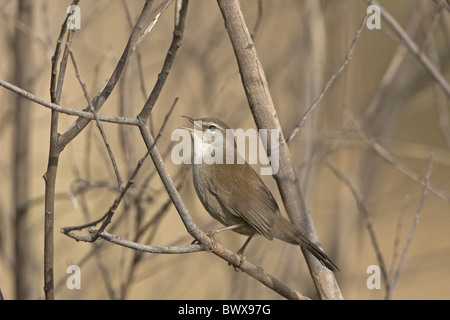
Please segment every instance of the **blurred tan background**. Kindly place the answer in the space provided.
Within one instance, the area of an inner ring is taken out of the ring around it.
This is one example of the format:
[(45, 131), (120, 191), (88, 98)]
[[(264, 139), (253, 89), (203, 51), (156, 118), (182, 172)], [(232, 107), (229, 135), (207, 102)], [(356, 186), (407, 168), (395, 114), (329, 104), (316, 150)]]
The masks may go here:
[[(417, 212), (421, 214), (392, 294), (392, 299), (450, 299), (450, 134), (449, 99), (412, 54), (402, 52), (402, 42), (383, 19), (380, 30), (363, 29), (351, 59), (292, 141), (290, 149), (305, 197), (323, 247), (341, 269), (336, 276), (345, 299), (385, 299), (386, 283), (381, 280), (381, 289), (369, 290), (366, 285), (368, 265), (379, 265), (364, 216), (349, 187), (329, 167), (335, 167), (355, 190), (367, 210), (390, 280), (394, 274)], [(60, 233), (61, 227), (81, 224), (101, 217), (111, 206), (117, 194), (115, 177), (97, 128), (92, 122), (62, 153), (58, 169), (55, 223), (55, 294), (57, 299), (281, 299), (279, 295), (241, 272), (236, 272), (224, 261), (207, 252), (178, 255), (137, 254), (133, 251), (101, 240), (94, 243), (77, 242)], [(342, 65), (368, 5), (362, 0), (243, 0), (241, 5), (267, 77), (280, 122), (287, 138), (336, 70)], [(220, 227), (205, 211), (195, 195), (189, 166), (176, 166), (170, 161), (171, 131), (188, 124), (179, 115), (218, 117), (234, 128), (255, 128), (217, 1), (191, 0), (182, 45), (163, 91), (152, 113), (152, 130), (157, 133), (175, 97), (180, 97), (157, 145), (168, 169), (197, 224), (204, 230)], [(6, 299), (16, 299), (15, 276), (27, 278), (26, 299), (43, 299), (44, 180), (49, 150), (50, 110), (29, 102), (29, 184), (22, 186), (27, 191), (26, 236), (26, 275), (16, 275), (14, 244), (16, 235), (13, 182), (16, 95), (0, 87), (0, 289)], [(97, 93), (111, 74), (127, 42), (131, 30), (126, 11), (135, 23), (145, 1), (131, 0), (81, 0), (81, 30), (76, 31), (72, 46), (79, 69), (91, 97)], [(30, 58), (25, 68), (31, 92), (48, 101), (52, 56), (69, 1), (51, 0), (34, 0), (32, 30), (17, 21), (17, 0), (0, 0), (0, 79), (15, 83), (14, 44), (17, 29), (29, 36)], [(107, 231), (130, 240), (160, 212), (160, 219), (145, 228), (139, 242), (156, 245), (185, 245), (192, 241), (173, 206), (162, 209), (169, 199), (151, 161), (147, 158), (134, 185), (118, 209)], [(100, 110), (100, 114), (135, 116), (141, 109), (156, 80), (172, 37), (173, 25), (173, 3), (158, 21), (132, 58), (113, 93)], [(450, 16), (448, 9), (431, 0), (379, 1), (403, 27), (449, 82)], [(258, 237), (246, 248), (247, 259), (298, 291), (315, 299), (316, 293), (303, 258), (298, 247)], [(125, 182), (146, 150), (137, 128), (103, 123)], [(87, 105), (73, 67), (69, 62), (60, 105), (80, 109)], [(344, 109), (363, 122), (363, 132), (392, 154), (398, 163), (389, 163), (359, 135), (344, 114)], [(421, 178), (426, 175), (431, 151), (435, 156), (429, 181), (445, 196), (430, 190), (422, 204), (423, 185), (398, 169), (403, 165)], [(81, 290), (68, 290), (66, 268), (73, 264), (81, 267)], [(231, 232), (217, 235), (216, 240), (236, 252), (246, 238)], [(61, 114), (59, 129), (63, 133), (77, 118)], [(265, 176), (265, 181), (282, 204), (273, 179)], [(154, 1), (155, 16), (163, 1)]]

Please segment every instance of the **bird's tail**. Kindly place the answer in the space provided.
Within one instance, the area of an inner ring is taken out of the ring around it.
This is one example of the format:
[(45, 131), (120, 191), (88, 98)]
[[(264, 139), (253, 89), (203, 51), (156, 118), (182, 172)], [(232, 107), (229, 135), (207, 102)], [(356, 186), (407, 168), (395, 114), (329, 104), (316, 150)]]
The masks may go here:
[(332, 271), (339, 271), (339, 269), (325, 253), (312, 242), (300, 233), (294, 225), (284, 218), (280, 217), (276, 223), (274, 227), (280, 230), (274, 230), (275, 237), (279, 238), (284, 241), (291, 243), (298, 243), (302, 247), (306, 249), (318, 259), (321, 263), (323, 265)]

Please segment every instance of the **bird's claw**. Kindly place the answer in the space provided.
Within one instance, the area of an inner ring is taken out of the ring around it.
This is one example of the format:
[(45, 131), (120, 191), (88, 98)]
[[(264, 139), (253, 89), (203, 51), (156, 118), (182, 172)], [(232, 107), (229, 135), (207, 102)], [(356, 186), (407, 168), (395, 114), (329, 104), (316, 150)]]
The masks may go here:
[[(205, 250), (208, 251), (214, 251), (215, 247), (216, 249), (216, 244), (217, 244), (215, 239), (214, 236), (217, 233), (213, 231), (215, 230), (206, 233), (206, 234), (210, 239), (210, 244), (207, 246), (205, 246)], [(198, 239), (194, 239), (191, 243), (191, 244), (195, 244), (202, 245)]]
[(241, 252), (237, 252), (236, 254), (239, 258), (239, 263), (235, 265), (230, 262), (229, 261), (228, 265), (232, 265), (235, 271), (237, 272), (239, 271), (242, 264), (246, 259)]
[(215, 230), (206, 233), (206, 234), (210, 239), (210, 245), (205, 249), (210, 252), (214, 251), (217, 245), (217, 243), (214, 237), (214, 235), (217, 233), (213, 231)]

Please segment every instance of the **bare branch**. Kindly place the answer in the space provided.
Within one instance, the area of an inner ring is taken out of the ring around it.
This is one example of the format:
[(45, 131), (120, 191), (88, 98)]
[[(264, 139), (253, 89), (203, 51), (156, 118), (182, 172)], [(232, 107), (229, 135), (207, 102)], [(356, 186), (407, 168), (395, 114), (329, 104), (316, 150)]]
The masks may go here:
[[(50, 87), (50, 96), (52, 102), (59, 103), (60, 94), (57, 93), (57, 88), (62, 88), (57, 82), (58, 73), (57, 64), (59, 60), (59, 57), (61, 53), (61, 47), (64, 36), (67, 30), (67, 23), (69, 16), (70, 18), (71, 13), (67, 13), (66, 17), (62, 23), (60, 33), (58, 37), (56, 46), (55, 51), (52, 57), (52, 67)], [(77, 5), (79, 2), (79, 0), (73, 0), (71, 5)]]
[(389, 271), (389, 275), (392, 275), (393, 271), (399, 255), (399, 250), (401, 235), (401, 231), (406, 210), (409, 200), (409, 196), (405, 196), (405, 198), (402, 204), (399, 217), (397, 223), (393, 246), (393, 252)]
[[(145, 27), (149, 22), (151, 15), (151, 8), (154, 0), (146, 0), (146, 1), (136, 24), (132, 31), (127, 44), (112, 74), (102, 89), (93, 99), (92, 104), (97, 112), (109, 97), (118, 82), (127, 63), (137, 48), (135, 45), (140, 38), (142, 40), (142, 34), (145, 30)], [(84, 117), (79, 117), (66, 132), (59, 136), (58, 143), (65, 146), (81, 132), (88, 124), (90, 120)], [(85, 111), (89, 110), (89, 106), (84, 110)]]
[[(107, 212), (99, 219), (93, 222), (88, 223), (80, 226), (70, 227), (65, 227), (61, 228), (61, 233), (62, 233), (78, 241), (93, 242), (98, 239), (100, 233), (104, 231), (111, 221), (113, 216), (115, 213), (118, 207), (128, 190), (134, 182), (135, 175), (137, 174), (138, 168), (130, 178), (125, 186), (121, 190), (121, 191), (117, 196), (114, 201), (114, 202)], [(81, 230), (87, 227), (92, 226), (97, 224), (102, 221), (103, 222), (100, 228), (97, 233), (89, 236), (79, 236), (72, 233), (73, 230)]]
[[(271, 129), (277, 129), (279, 133), (279, 169), (275, 176), (285, 207), (291, 221), (308, 237), (314, 242), (318, 242), (312, 219), (306, 208), (302, 192), (294, 171), (289, 150), (284, 137), (278, 118), (263, 69), (239, 5), (239, 0), (218, 0), (218, 2), (239, 68), (242, 82), (252, 114), (258, 128)], [(322, 265), (307, 252), (303, 251), (319, 294), (322, 298), (333, 299), (343, 299), (333, 273)], [(267, 140), (266, 150), (270, 150), (270, 142)]]
[(160, 17), (163, 13), (173, 1), (174, 0), (168, 0), (162, 7), (161, 9), (149, 25), (142, 34), (141, 33), (139, 37), (137, 40), (134, 45), (133, 50), (136, 50), (140, 43), (143, 39), (153, 28)]
[[(47, 169), (43, 176), (45, 184), (44, 237), (44, 292), (47, 300), (54, 300), (54, 226), (55, 204), (56, 178), (59, 160), (59, 157), (65, 146), (58, 145), (59, 132), (58, 134), (59, 113), (52, 109), (51, 116), (49, 151)], [(69, 17), (70, 13), (68, 13), (61, 29), (60, 35), (57, 42), (55, 53), (52, 58), (52, 71), (50, 85), (50, 94), (52, 103), (59, 104), (62, 92), (63, 82), (65, 75), (68, 57), (68, 50), (66, 46), (63, 56), (61, 60), (59, 74), (57, 70), (57, 65), (61, 49), (62, 40), (67, 28), (66, 23)], [(70, 45), (73, 39), (74, 30), (69, 30), (66, 41)], [(72, 4), (77, 4), (78, 0), (74, 0)]]
[(161, 71), (158, 75), (157, 81), (151, 93), (138, 116), (136, 117), (141, 121), (146, 122), (152, 110), (155, 105), (169, 74), (179, 47), (181, 46), (182, 37), (184, 30), (188, 1), (183, 1), (183, 4), (179, 14), (179, 19), (178, 23), (175, 27), (171, 44), (168, 51)]
[(69, 52), (75, 71), (77, 79), (78, 79), (84, 93), (86, 99), (89, 105), (90, 110), (93, 114), (97, 125), (107, 150), (116, 176), (119, 190), (122, 186), (122, 181), (120, 173), (118, 169), (116, 161), (110, 145), (96, 111), (92, 104), (91, 100), (87, 91), (86, 86), (80, 75), (77, 64), (74, 57), (73, 52), (69, 45), (66, 42), (66, 46)]
[(424, 184), (421, 196), (416, 211), (413, 222), (401, 255), (398, 264), (397, 268), (390, 282), (389, 289), (386, 293), (386, 299), (392, 299), (393, 290), (400, 275), (401, 270), (403, 266), (409, 247), (415, 234), (415, 231), (419, 221), (424, 202), (427, 196), (428, 192), (428, 184), (432, 169), (434, 159), (434, 155), (432, 152), (430, 155), (430, 160), (428, 165), (427, 172), (424, 179)]
[(373, 248), (374, 248), (378, 263), (382, 274), (383, 280), (386, 284), (388, 279), (387, 275), (387, 271), (382, 252), (376, 236), (371, 217), (368, 210), (366, 206), (362, 195), (358, 193), (351, 183), (339, 169), (330, 162), (331, 161), (326, 160), (325, 162), (327, 166), (343, 184), (347, 186), (352, 194), (356, 202), (359, 211), (363, 215)]
[[(6, 81), (0, 79), (0, 85), (9, 90), (27, 99), (52, 110), (69, 115), (76, 116), (90, 120), (95, 120), (95, 116), (89, 111), (84, 111), (70, 108), (66, 107), (53, 103), (47, 101), (35, 95), (12, 84)], [(132, 118), (122, 117), (103, 115), (97, 114), (98, 119), (101, 121), (112, 123), (137, 126), (139, 122), (136, 118)]]
[[(400, 162), (387, 150), (378, 143), (372, 137), (368, 137), (362, 130), (353, 116), (348, 110), (344, 110), (345, 115), (361, 137), (369, 146), (383, 158), (397, 169), (415, 181), (425, 185), (424, 179), (418, 174), (410, 169)], [(443, 190), (437, 187), (433, 184), (429, 182), (426, 183), (428, 189), (444, 200), (450, 203), (450, 195)]]
[(439, 85), (442, 90), (444, 91), (448, 98), (450, 98), (450, 86), (445, 78), (431, 61), (422, 51), (420, 47), (411, 39), (407, 33), (401, 26), (396, 19), (375, 0), (372, 0), (374, 4), (380, 7), (382, 16), (385, 20), (392, 28), (402, 40), (404, 44), (408, 49), (413, 56), (422, 64), (425, 69)]
[(119, 236), (116, 236), (104, 231), (102, 232), (93, 228), (88, 231), (92, 234), (98, 235), (101, 238), (115, 244), (132, 249), (141, 251), (142, 252), (164, 254), (180, 254), (197, 252), (201, 251), (205, 251), (204, 246), (199, 244), (193, 244), (185, 246), (153, 246), (141, 244), (136, 242), (123, 239)]
[(308, 117), (317, 107), (325, 95), (325, 94), (337, 78), (343, 71), (352, 58), (352, 55), (358, 41), (366, 24), (368, 13), (366, 12), (363, 18), (359, 27), (356, 32), (355, 36), (352, 41), (349, 49), (345, 58), (343, 62), (336, 72), (331, 76), (318, 96), (314, 102), (308, 108), (295, 127), (292, 132), (286, 140), (286, 143), (289, 145), (292, 140), (299, 131), (301, 127)]

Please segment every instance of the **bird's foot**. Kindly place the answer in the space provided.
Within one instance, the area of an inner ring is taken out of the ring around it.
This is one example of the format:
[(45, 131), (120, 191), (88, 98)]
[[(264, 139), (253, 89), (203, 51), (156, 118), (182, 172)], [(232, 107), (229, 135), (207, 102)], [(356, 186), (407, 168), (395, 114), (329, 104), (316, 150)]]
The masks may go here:
[(242, 264), (246, 259), (242, 252), (239, 252), (242, 250), (239, 250), (236, 254), (239, 258), (239, 262), (237, 264), (233, 264), (230, 262), (229, 261), (228, 265), (232, 265), (235, 271), (237, 272), (239, 271)]
[(217, 232), (214, 231), (216, 230), (213, 230), (206, 233), (206, 234), (210, 239), (210, 243), (206, 250), (210, 252), (214, 251), (217, 245), (217, 243), (214, 237)]
[[(217, 230), (212, 230), (208, 232), (206, 232), (206, 234), (210, 239), (210, 244), (206, 246), (205, 245), (205, 250), (210, 252), (215, 250), (217, 243), (214, 237), (218, 232), (215, 231)], [(200, 241), (196, 239), (195, 239), (190, 243), (193, 244), (199, 244), (201, 245)]]

